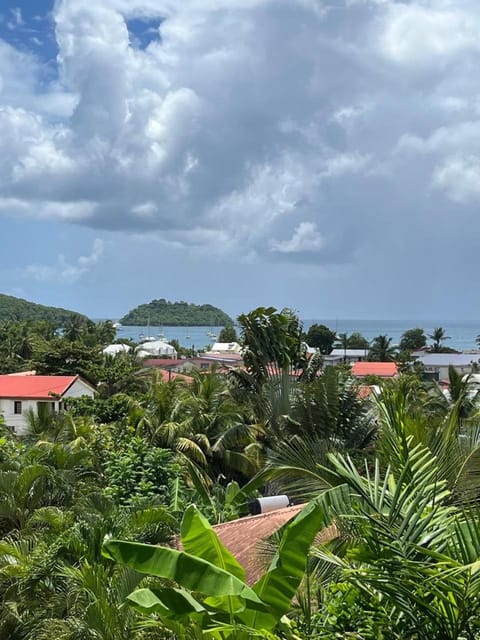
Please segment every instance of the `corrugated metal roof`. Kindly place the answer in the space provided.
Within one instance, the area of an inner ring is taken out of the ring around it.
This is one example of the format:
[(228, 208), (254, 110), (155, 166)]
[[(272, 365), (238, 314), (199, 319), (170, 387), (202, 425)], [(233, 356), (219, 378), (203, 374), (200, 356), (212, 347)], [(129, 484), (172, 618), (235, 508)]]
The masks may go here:
[(479, 363), (480, 354), (464, 353), (427, 353), (419, 356), (416, 360), (427, 366), (467, 366), (473, 363)]
[(347, 349), (345, 350), (341, 348), (336, 348), (331, 351), (330, 356), (353, 357), (365, 357), (369, 352), (369, 347), (362, 349)]
[(52, 396), (56, 395), (60, 396), (64, 394), (73, 383), (77, 380), (78, 376), (39, 376), (35, 375), (19, 376), (0, 375), (0, 398), (23, 398), (43, 400), (52, 400)]
[(364, 361), (360, 362), (356, 362), (352, 364), (352, 374), (357, 377), (362, 377), (371, 375), (382, 377), (395, 377), (398, 373), (398, 368), (396, 364), (392, 362), (367, 362)]

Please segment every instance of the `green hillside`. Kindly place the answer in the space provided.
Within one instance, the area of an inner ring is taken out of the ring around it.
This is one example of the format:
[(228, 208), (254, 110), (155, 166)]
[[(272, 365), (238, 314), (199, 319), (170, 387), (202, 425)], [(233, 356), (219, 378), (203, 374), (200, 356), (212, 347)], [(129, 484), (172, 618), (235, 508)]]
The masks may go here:
[(164, 299), (159, 299), (138, 306), (125, 315), (120, 321), (122, 325), (155, 326), (224, 326), (232, 323), (231, 318), (224, 312), (220, 309), (209, 304), (198, 305), (182, 301), (178, 302), (171, 302)]
[(81, 314), (61, 308), (46, 306), (11, 296), (0, 294), (0, 322), (15, 321), (31, 321), (46, 320), (52, 322), (58, 327), (63, 326), (70, 317), (86, 317)]

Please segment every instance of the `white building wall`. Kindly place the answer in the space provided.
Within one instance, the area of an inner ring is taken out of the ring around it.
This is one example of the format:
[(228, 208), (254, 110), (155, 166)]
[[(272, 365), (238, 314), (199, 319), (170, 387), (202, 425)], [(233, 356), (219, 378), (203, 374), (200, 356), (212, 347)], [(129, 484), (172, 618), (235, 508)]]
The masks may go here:
[(69, 398), (67, 397), (75, 398), (79, 397), (84, 396), (94, 397), (95, 393), (92, 387), (86, 384), (81, 380), (77, 379), (69, 388), (65, 394), (64, 394), (63, 398)]
[[(37, 413), (37, 400), (19, 399), (0, 399), (0, 414), (3, 415), (6, 426), (12, 428), (17, 435), (25, 435), (27, 431), (27, 422), (26, 415), (30, 409)], [(15, 414), (14, 409), (16, 401), (21, 401), (21, 414)], [(53, 400), (48, 404), (53, 404), (55, 412), (59, 410), (58, 402)]]

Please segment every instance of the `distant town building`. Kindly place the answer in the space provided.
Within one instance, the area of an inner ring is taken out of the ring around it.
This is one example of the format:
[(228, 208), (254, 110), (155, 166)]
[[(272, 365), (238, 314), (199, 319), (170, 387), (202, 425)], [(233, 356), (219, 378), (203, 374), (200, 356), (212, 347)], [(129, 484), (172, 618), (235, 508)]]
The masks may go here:
[(368, 356), (369, 352), (369, 348), (363, 349), (350, 349), (334, 348), (328, 357), (340, 358), (347, 364), (354, 362), (366, 360)]
[(480, 353), (423, 353), (415, 358), (415, 362), (420, 363), (423, 367), (425, 376), (438, 381), (443, 379), (447, 379), (449, 366), (452, 366), (460, 374), (468, 374), (475, 370), (477, 366), (480, 368)]
[(176, 359), (177, 357), (177, 352), (174, 347), (165, 341), (159, 340), (151, 340), (142, 343), (136, 348), (136, 353), (139, 358), (150, 358), (153, 356), (165, 356)]
[(398, 377), (398, 368), (395, 362), (354, 362), (352, 365), (352, 376), (359, 378), (363, 378), (369, 376), (375, 376), (381, 378), (391, 378)]
[(126, 353), (131, 351), (132, 347), (127, 344), (111, 344), (106, 347), (102, 350), (103, 354), (108, 355), (114, 356), (120, 353)]

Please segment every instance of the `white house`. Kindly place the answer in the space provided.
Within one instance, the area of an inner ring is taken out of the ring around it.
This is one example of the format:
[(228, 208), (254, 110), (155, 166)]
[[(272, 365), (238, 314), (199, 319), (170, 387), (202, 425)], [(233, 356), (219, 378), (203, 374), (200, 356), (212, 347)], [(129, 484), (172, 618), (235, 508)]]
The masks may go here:
[(366, 360), (369, 353), (369, 347), (365, 348), (359, 349), (349, 349), (337, 348), (333, 349), (329, 355), (334, 358), (342, 357), (342, 361), (348, 364), (355, 362), (360, 361)]
[(26, 414), (30, 408), (36, 413), (39, 404), (48, 403), (54, 412), (60, 411), (65, 405), (65, 401), (69, 398), (74, 398), (84, 396), (95, 397), (95, 388), (78, 376), (40, 376), (28, 374), (30, 375), (0, 375), (0, 413), (3, 417), (7, 426), (12, 428), (17, 435), (25, 435), (27, 428)]
[(136, 350), (137, 357), (142, 358), (156, 356), (164, 356), (176, 359), (177, 357), (177, 352), (174, 347), (167, 342), (160, 340), (151, 340), (141, 343)]
[(126, 353), (131, 350), (131, 346), (127, 344), (119, 343), (121, 344), (111, 344), (106, 347), (102, 350), (103, 354), (108, 355), (115, 356), (121, 353)]
[(459, 374), (468, 374), (472, 372), (474, 365), (479, 365), (480, 354), (476, 353), (424, 353), (415, 360), (423, 365), (425, 374), (436, 380), (448, 379), (448, 369), (452, 365)]
[(222, 354), (233, 354), (231, 353), (240, 354), (242, 351), (242, 347), (236, 342), (215, 342), (207, 353), (213, 354), (217, 353)]

